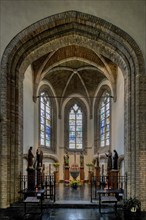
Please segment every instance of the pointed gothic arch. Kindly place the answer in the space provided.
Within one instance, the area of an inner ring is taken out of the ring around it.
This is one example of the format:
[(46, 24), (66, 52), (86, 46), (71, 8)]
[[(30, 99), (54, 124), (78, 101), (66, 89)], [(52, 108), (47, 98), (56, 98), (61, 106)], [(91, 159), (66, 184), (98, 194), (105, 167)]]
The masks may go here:
[[(146, 198), (142, 191), (146, 184), (146, 179), (144, 179), (146, 163), (144, 155), (146, 151), (145, 147), (146, 139), (145, 133), (146, 129), (146, 115), (145, 111), (146, 101), (146, 93), (145, 89), (146, 81), (146, 76), (143, 56), (137, 44), (129, 35), (119, 28), (100, 18), (76, 11), (67, 11), (44, 19), (33, 24), (14, 37), (5, 50), (2, 59), (0, 77), (1, 88), (0, 92), (1, 106), (1, 117), (0, 148), (1, 154), (0, 185), (1, 198), (0, 203), (1, 208), (9, 206), (13, 202), (17, 200), (19, 196), (17, 193), (19, 183), (17, 178), (22, 166), (22, 132), (23, 122), (22, 117), (23, 95), (23, 79), (25, 70), (33, 61), (42, 56), (61, 47), (73, 44), (87, 47), (95, 52), (100, 54), (106, 57), (119, 66), (123, 72), (125, 85), (124, 97), (125, 103), (125, 113), (124, 117), (125, 123), (125, 132), (124, 136), (125, 142), (125, 169), (128, 175), (128, 195), (140, 197), (142, 202), (142, 208), (146, 211)], [(136, 171), (141, 169), (141, 173)], [(2, 177), (7, 176), (7, 178)]]

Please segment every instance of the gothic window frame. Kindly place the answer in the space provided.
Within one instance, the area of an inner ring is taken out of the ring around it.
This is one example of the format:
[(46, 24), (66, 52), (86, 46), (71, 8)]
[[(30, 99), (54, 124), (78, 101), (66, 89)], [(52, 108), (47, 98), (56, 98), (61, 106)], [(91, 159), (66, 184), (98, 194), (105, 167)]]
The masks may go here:
[[(72, 152), (82, 152), (86, 153), (87, 151), (87, 110), (86, 106), (82, 100), (79, 99), (81, 98), (72, 98), (66, 105), (64, 111), (64, 116), (65, 114), (64, 121), (64, 145), (65, 150)], [(83, 145), (82, 149), (73, 149), (69, 148), (69, 117), (70, 109), (75, 105), (73, 104), (77, 104), (81, 110), (82, 112), (82, 141)]]
[[(54, 99), (49, 97), (53, 97), (53, 94), (49, 87), (50, 86), (44, 85), (40, 88), (39, 93), (39, 136), (38, 134), (39, 145), (44, 151), (44, 152), (46, 151), (50, 153), (54, 153), (56, 152), (56, 148), (57, 142), (56, 144), (57, 136), (57, 112), (56, 103)], [(40, 105), (41, 101), (41, 95), (44, 91), (47, 95), (50, 103), (51, 111), (50, 113), (51, 117), (51, 126), (50, 143), (50, 147), (49, 147), (45, 145), (41, 145), (41, 103)]]
[(110, 94), (106, 89), (102, 94), (99, 106), (99, 129), (100, 143), (100, 147), (109, 147), (111, 144), (111, 107)]
[[(111, 149), (111, 124), (112, 120), (111, 116), (112, 111), (111, 104), (111, 89), (106, 85), (105, 85), (101, 87), (97, 95), (96, 102), (95, 100), (94, 113), (94, 119), (95, 117), (94, 127), (95, 131), (94, 132), (94, 153), (99, 152), (97, 151), (103, 152), (108, 151), (106, 150)], [(100, 135), (100, 108), (102, 100), (102, 95), (103, 97), (105, 92), (107, 92), (109, 94), (110, 100), (108, 101), (110, 101), (109, 105), (110, 111), (110, 115), (109, 132), (110, 132), (109, 136), (110, 142), (109, 140), (109, 145), (107, 145), (101, 146), (100, 141), (101, 136)]]

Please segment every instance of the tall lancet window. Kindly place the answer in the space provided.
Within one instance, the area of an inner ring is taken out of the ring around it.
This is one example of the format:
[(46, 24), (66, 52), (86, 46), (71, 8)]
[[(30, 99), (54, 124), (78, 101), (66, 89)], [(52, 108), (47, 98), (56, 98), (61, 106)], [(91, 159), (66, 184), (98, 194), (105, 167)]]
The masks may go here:
[(69, 149), (74, 149), (79, 150), (83, 148), (83, 117), (81, 109), (77, 104), (74, 104), (71, 108), (69, 114)]
[(50, 100), (48, 96), (47, 92), (43, 91), (42, 93), (41, 91), (40, 98), (41, 96), (40, 101), (40, 145), (43, 146), (50, 148), (51, 146), (51, 109)]
[(99, 115), (100, 129), (100, 147), (102, 147), (109, 146), (111, 141), (110, 138), (110, 132), (111, 134), (110, 127), (111, 127), (110, 125), (111, 119), (110, 121), (111, 109), (110, 100), (110, 96), (109, 92), (106, 91), (102, 94), (101, 99), (99, 111)]

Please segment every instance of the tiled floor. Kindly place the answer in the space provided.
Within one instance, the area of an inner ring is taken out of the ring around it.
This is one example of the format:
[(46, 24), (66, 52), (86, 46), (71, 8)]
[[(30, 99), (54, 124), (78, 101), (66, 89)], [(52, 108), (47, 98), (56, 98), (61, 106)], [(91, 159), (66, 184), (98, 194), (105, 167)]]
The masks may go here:
[(34, 220), (40, 220), (38, 219), (45, 220), (98, 220), (96, 219), (103, 220), (146, 220), (146, 213), (142, 212), (139, 216), (134, 213), (130, 217), (129, 215), (125, 217), (123, 212), (121, 208), (118, 208), (118, 212), (116, 215), (114, 212), (110, 213), (108, 212), (114, 211), (113, 207), (107, 207), (102, 210), (103, 211), (107, 213), (101, 214), (99, 213), (97, 200), (93, 200), (91, 204), (90, 199), (90, 187), (89, 185), (85, 185), (81, 187), (80, 187), (76, 190), (74, 190), (68, 186), (64, 186), (64, 184), (60, 184), (57, 187), (56, 201), (55, 204), (50, 203), (47, 201), (44, 202), (42, 215), (38, 214), (37, 213), (39, 209), (36, 204), (33, 206), (29, 206), (27, 210), (27, 211), (32, 212), (36, 213), (35, 214), (28, 214), (24, 215), (24, 204), (22, 203), (13, 204), (13, 206), (7, 209), (1, 210), (0, 211), (0, 220), (14, 220), (18, 219), (23, 220), (23, 219)]

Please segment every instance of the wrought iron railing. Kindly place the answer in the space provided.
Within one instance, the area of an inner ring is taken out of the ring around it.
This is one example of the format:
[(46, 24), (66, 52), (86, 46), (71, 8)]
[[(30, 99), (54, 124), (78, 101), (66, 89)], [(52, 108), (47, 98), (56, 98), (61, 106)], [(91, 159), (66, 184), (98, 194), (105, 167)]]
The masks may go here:
[[(39, 187), (41, 188), (39, 189), (45, 189), (44, 192), (45, 192), (44, 195), (45, 198), (48, 198), (54, 201), (55, 203), (56, 195), (56, 182), (53, 174), (49, 175), (47, 175), (39, 177), (42, 179), (39, 179), (40, 183), (41, 183)], [(27, 188), (29, 191), (28, 186), (28, 176), (26, 175), (22, 175), (24, 174), (20, 173), (19, 178), (19, 193), (23, 196), (24, 189), (26, 192)], [(37, 179), (37, 175), (35, 178), (35, 179), (34, 189), (35, 191), (38, 186), (37, 185), (38, 180)]]
[(92, 175), (90, 185), (91, 189), (90, 187), (91, 198), (91, 202), (95, 199), (97, 199), (97, 190), (102, 189), (114, 189), (121, 190), (122, 195), (123, 193), (123, 198), (126, 199), (127, 197), (127, 175), (123, 176), (115, 176), (117, 177), (113, 176), (112, 177), (110, 176), (104, 176), (106, 175), (100, 176), (96, 176)]

